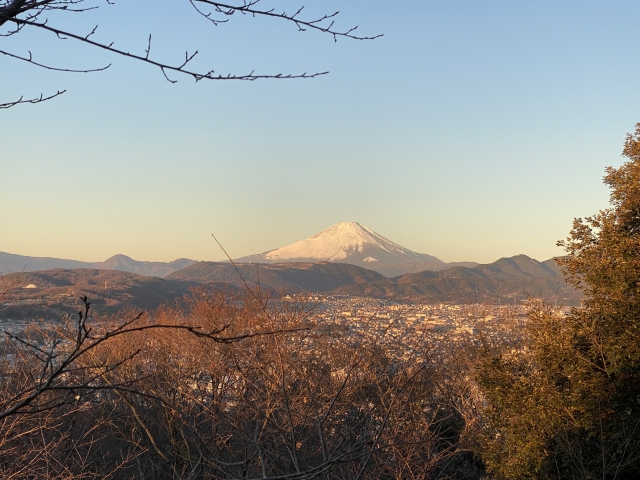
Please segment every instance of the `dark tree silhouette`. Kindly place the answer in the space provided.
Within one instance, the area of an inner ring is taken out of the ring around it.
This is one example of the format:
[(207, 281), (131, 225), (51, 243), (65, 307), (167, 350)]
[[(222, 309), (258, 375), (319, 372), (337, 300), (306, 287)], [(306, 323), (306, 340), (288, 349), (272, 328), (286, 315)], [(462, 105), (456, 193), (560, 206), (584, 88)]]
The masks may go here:
[[(138, 52), (114, 46), (113, 42), (102, 41), (95, 38), (98, 26), (87, 32), (80, 32), (59, 24), (64, 15), (55, 15), (55, 22), (47, 15), (54, 12), (75, 14), (106, 7), (112, 4), (111, 0), (106, 0), (107, 5), (99, 4), (98, 0), (0, 0), (0, 37), (8, 37), (16, 35), (25, 29), (39, 29), (50, 33), (54, 39), (73, 40), (100, 50), (105, 50), (119, 57), (127, 57), (159, 69), (167, 81), (175, 84), (180, 75), (190, 77), (196, 81), (205, 80), (240, 80), (251, 81), (261, 79), (306, 79), (328, 74), (326, 71), (294, 74), (272, 73), (263, 74), (252, 71), (245, 74), (218, 73), (214, 69), (202, 70), (192, 67), (192, 62), (198, 54), (198, 50), (187, 51), (184, 57), (172, 63), (161, 61), (152, 52), (152, 34), (149, 35), (146, 50)], [(229, 3), (222, 3), (209, 0), (188, 0), (195, 14), (209, 21), (213, 26), (227, 22), (234, 16), (262, 17), (291, 24), (301, 31), (315, 31), (332, 36), (335, 41), (340, 37), (358, 40), (369, 40), (377, 38), (382, 35), (361, 36), (356, 33), (357, 26), (341, 29), (334, 24), (339, 12), (330, 13), (315, 17), (305, 17), (304, 5), (292, 13), (277, 10), (264, 4), (264, 0), (240, 0)], [(97, 72), (107, 69), (110, 65), (89, 69), (82, 68), (76, 69), (62, 68), (35, 60), (31, 52), (20, 54), (0, 48), (0, 54), (9, 59), (26, 62), (44, 69), (68, 72)], [(65, 90), (59, 90), (54, 93), (44, 94), (31, 98), (20, 97), (19, 99), (0, 104), (0, 109), (5, 109), (20, 104), (30, 103), (34, 104), (49, 100), (63, 94)]]

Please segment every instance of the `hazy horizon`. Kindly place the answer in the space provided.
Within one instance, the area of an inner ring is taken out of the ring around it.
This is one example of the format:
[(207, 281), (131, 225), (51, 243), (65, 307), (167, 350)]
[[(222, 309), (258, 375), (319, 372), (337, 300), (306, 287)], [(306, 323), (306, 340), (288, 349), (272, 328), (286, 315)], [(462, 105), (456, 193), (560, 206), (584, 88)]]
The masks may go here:
[[(49, 258), (65, 260), (72, 260), (91, 263), (99, 263), (110, 259), (114, 257), (125, 256), (137, 261), (148, 262), (169, 262), (187, 258), (191, 260), (202, 261), (207, 261), (207, 260), (182, 256), (175, 257), (170, 259), (159, 260), (151, 258), (135, 258), (125, 252), (117, 252), (107, 257), (100, 259), (90, 259), (54, 257), (50, 255), (25, 255), (26, 256), (44, 258)], [(278, 247), (261, 252), (254, 252), (250, 255), (242, 257), (232, 257), (235, 261), (240, 261), (244, 258), (256, 256), (276, 250), (280, 250), (283, 247), (290, 247), (294, 244), (302, 240), (307, 240), (338, 225), (338, 223), (323, 230), (303, 239), (298, 239), (286, 245), (281, 245)], [(477, 262), (475, 263), (492, 263), (500, 258), (509, 257), (522, 254), (527, 255), (526, 251), (511, 255), (504, 255), (488, 262)], [(445, 261), (445, 263), (468, 262), (474, 262), (476, 261), (471, 259), (463, 260)], [(329, 260), (330, 262), (347, 263), (351, 263), (346, 260)], [(0, 253), (5, 253), (17, 255), (24, 255), (16, 252), (4, 252), (0, 251)], [(215, 261), (228, 261), (228, 257), (224, 257)], [(535, 258), (536, 260), (543, 261), (550, 259), (550, 258)], [(260, 260), (252, 260), (251, 263), (260, 262)], [(426, 252), (414, 252), (421, 254), (429, 254)], [(339, 224), (344, 223), (352, 223), (350, 222), (339, 222)], [(267, 263), (273, 262), (277, 263), (277, 261), (268, 261)], [(393, 241), (393, 239), (385, 238), (388, 240)], [(291, 260), (281, 260), (287, 262)], [(316, 260), (319, 261), (327, 261), (325, 260)]]

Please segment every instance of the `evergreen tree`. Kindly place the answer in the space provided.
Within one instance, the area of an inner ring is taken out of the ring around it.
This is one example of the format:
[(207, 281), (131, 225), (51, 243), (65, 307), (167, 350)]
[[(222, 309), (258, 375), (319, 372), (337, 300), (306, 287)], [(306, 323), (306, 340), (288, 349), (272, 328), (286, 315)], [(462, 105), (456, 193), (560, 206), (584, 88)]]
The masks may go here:
[(566, 249), (567, 256), (558, 260), (567, 280), (585, 293), (583, 308), (575, 308), (565, 317), (549, 306), (533, 305), (530, 310), (527, 331), (517, 348), (485, 348), (478, 378), (487, 400), (483, 457), (489, 470), (500, 478), (590, 478), (613, 479), (640, 478), (640, 123), (628, 137), (622, 154), (630, 160), (619, 168), (608, 168), (604, 181), (611, 189), (610, 207), (591, 217), (575, 220), (569, 237), (558, 244)]

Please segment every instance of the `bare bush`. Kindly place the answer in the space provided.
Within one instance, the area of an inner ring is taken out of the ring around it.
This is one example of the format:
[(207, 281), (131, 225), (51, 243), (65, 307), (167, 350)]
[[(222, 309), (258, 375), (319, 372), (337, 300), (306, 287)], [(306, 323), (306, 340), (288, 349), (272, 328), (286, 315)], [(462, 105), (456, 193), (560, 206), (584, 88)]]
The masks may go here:
[[(33, 465), (52, 471), (52, 477), (78, 478), (109, 475), (115, 478), (195, 478), (348, 479), (452, 477), (471, 468), (468, 446), (474, 423), (468, 404), (470, 400), (453, 353), (435, 349), (427, 339), (412, 339), (410, 348), (400, 340), (395, 345), (348, 334), (336, 335), (314, 325), (309, 318), (310, 306), (303, 303), (267, 299), (255, 294), (240, 296), (201, 290), (177, 306), (163, 308), (149, 316), (135, 316), (129, 320), (106, 319), (92, 329), (87, 325), (87, 310), (75, 323), (47, 329), (34, 329), (27, 338), (9, 337), (14, 353), (3, 363), (7, 387), (0, 397), (0, 420), (5, 422), (0, 449), (0, 459), (8, 475), (19, 477)], [(29, 443), (30, 448), (19, 452), (14, 445)]]

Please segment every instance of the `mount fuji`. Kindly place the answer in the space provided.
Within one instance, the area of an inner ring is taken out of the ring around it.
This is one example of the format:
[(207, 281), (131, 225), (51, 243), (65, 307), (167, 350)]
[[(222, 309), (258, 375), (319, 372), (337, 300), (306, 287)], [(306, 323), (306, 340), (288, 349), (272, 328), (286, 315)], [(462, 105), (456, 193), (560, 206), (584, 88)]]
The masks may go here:
[(341, 222), (326, 229), (311, 237), (277, 249), (254, 255), (246, 256), (233, 261), (240, 263), (334, 262), (352, 264), (376, 271), (389, 277), (429, 270), (440, 270), (460, 265), (470, 267), (478, 265), (472, 262), (446, 263), (433, 256), (412, 251), (389, 240), (358, 222)]

